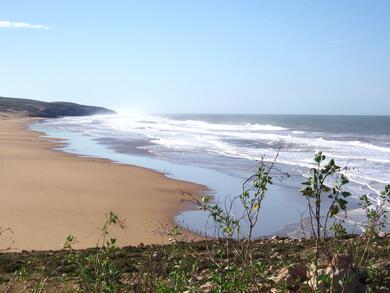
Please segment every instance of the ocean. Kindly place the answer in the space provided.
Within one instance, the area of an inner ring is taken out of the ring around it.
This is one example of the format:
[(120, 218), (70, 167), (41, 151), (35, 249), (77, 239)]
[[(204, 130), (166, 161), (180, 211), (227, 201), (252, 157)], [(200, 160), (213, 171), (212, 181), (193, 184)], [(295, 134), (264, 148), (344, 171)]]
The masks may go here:
[[(362, 211), (356, 198), (367, 193), (375, 203), (378, 194), (386, 184), (390, 184), (390, 116), (321, 116), (299, 115), (245, 115), (211, 114), (163, 114), (149, 115), (133, 114), (131, 115), (120, 115), (58, 118), (39, 121), (31, 125), (32, 129), (40, 131), (52, 139), (63, 139), (65, 144), (59, 148), (63, 151), (80, 155), (106, 158), (116, 162), (140, 166), (153, 169), (164, 173), (169, 177), (185, 180), (206, 185), (210, 189), (204, 192), (214, 196), (214, 201), (223, 205), (240, 193), (242, 182), (254, 172), (259, 161), (272, 162), (278, 153), (277, 167), (291, 175), (283, 180), (274, 180), (274, 184), (269, 188), (262, 208), (260, 220), (255, 230), (255, 236), (265, 236), (273, 234), (293, 235), (299, 225), (302, 215), (307, 215), (305, 201), (298, 191), (313, 162), (314, 152), (321, 151), (329, 158), (334, 158), (339, 166), (347, 167), (346, 175), (351, 179), (347, 189), (356, 196), (350, 200), (348, 215), (355, 221), (361, 221)], [(211, 233), (207, 214), (201, 211), (193, 210), (184, 212), (175, 217), (178, 223), (194, 231)], [(236, 207), (233, 212), (239, 217), (241, 210)]]

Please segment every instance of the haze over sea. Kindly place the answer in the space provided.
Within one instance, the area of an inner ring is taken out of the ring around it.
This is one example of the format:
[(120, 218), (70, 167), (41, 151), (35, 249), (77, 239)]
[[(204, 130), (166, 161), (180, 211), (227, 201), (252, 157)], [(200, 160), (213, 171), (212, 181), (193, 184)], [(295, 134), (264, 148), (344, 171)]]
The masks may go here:
[[(313, 156), (316, 151), (323, 151), (328, 158), (334, 158), (339, 165), (348, 167), (346, 173), (350, 179), (349, 189), (356, 197), (368, 193), (372, 199), (390, 182), (390, 116), (320, 116), (298, 115), (241, 115), (219, 114), (168, 114), (148, 115), (121, 115), (81, 117), (71, 117), (45, 120), (34, 124), (31, 128), (45, 132), (49, 137), (65, 139), (67, 143), (62, 149), (68, 152), (111, 159), (116, 162), (132, 164), (161, 171), (171, 177), (203, 184), (209, 187), (217, 202), (223, 203), (227, 197), (238, 195), (242, 181), (254, 171), (258, 160), (272, 161), (279, 151), (278, 167), (288, 173), (290, 177), (280, 182), (276, 181), (270, 189), (263, 207), (262, 219), (256, 230), (256, 236), (269, 235), (276, 232), (283, 234), (292, 232), (305, 208), (304, 200), (299, 193), (299, 188), (304, 176), (313, 165)], [(208, 216), (198, 211), (189, 211), (177, 216), (176, 220), (191, 229), (201, 231)], [(357, 220), (360, 213), (357, 201), (352, 200), (348, 217)]]

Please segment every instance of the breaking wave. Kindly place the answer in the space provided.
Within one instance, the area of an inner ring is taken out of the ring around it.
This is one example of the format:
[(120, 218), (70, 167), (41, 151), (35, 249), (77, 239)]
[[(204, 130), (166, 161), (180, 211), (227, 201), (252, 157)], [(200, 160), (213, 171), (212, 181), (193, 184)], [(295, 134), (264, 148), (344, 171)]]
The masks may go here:
[(201, 157), (220, 165), (229, 166), (229, 159), (233, 159), (230, 168), (263, 158), (270, 160), (279, 152), (279, 163), (285, 164), (295, 168), (311, 168), (313, 153), (320, 150), (330, 157), (336, 158), (339, 165), (345, 165), (349, 167), (348, 175), (356, 185), (356, 191), (360, 192), (378, 190), (385, 184), (390, 183), (390, 135), (367, 135), (359, 132), (359, 124), (354, 133), (335, 133), (330, 130), (325, 132), (323, 127), (309, 130), (291, 125), (287, 126), (273, 123), (272, 119), (266, 123), (242, 121), (228, 121), (221, 119), (216, 115), (208, 119), (201, 120), (188, 115), (184, 118), (178, 119), (162, 115), (135, 115), (129, 116), (114, 115), (110, 116), (99, 116), (55, 119), (45, 121), (47, 127), (55, 127), (79, 132), (98, 138), (104, 137), (119, 138), (130, 142), (134, 140), (144, 140), (145, 144), (137, 147), (163, 158), (176, 160), (186, 158), (187, 162), (199, 163), (197, 158)]

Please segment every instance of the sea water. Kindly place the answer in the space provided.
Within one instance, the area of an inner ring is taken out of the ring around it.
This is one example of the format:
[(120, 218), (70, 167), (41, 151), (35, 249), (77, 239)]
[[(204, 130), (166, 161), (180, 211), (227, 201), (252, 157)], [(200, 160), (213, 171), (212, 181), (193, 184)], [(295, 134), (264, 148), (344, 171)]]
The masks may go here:
[[(115, 162), (141, 166), (162, 172), (170, 177), (206, 185), (215, 202), (223, 206), (240, 193), (243, 181), (255, 171), (259, 161), (272, 162), (278, 154), (277, 167), (290, 175), (282, 180), (275, 180), (266, 195), (262, 208), (260, 220), (255, 230), (255, 236), (263, 236), (277, 233), (282, 234), (291, 234), (297, 227), (302, 215), (307, 215), (305, 200), (299, 193), (300, 186), (309, 169), (314, 166), (313, 159), (315, 152), (321, 151), (329, 158), (334, 158), (339, 166), (348, 167), (346, 174), (351, 182), (346, 189), (355, 195), (356, 200), (350, 199), (349, 217), (358, 221), (362, 213), (357, 198), (366, 193), (375, 202), (378, 194), (386, 184), (390, 184), (390, 116), (318, 116), (296, 115), (242, 115), (208, 114), (171, 114), (147, 115), (133, 114), (131, 115), (119, 115), (59, 118), (42, 120), (33, 124), (30, 128), (44, 132), (47, 137), (64, 139), (65, 143), (60, 149), (64, 151), (84, 156), (90, 156), (110, 159)], [(176, 221), (192, 230), (203, 232), (208, 222), (208, 215), (202, 211), (190, 210), (177, 215)], [(236, 206), (232, 211), (238, 218), (242, 211)], [(210, 233), (212, 228), (205, 229)]]

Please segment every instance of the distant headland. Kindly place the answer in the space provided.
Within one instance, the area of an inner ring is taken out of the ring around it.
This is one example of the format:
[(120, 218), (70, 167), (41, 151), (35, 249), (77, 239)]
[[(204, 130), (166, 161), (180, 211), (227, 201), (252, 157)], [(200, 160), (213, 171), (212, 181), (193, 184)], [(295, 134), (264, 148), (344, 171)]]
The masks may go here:
[(4, 97), (0, 97), (0, 112), (14, 114), (21, 114), (25, 116), (33, 117), (54, 118), (66, 116), (86, 116), (100, 114), (115, 114), (116, 112), (112, 110), (102, 107), (91, 106), (83, 105), (78, 104), (69, 102), (45, 102), (36, 100)]

